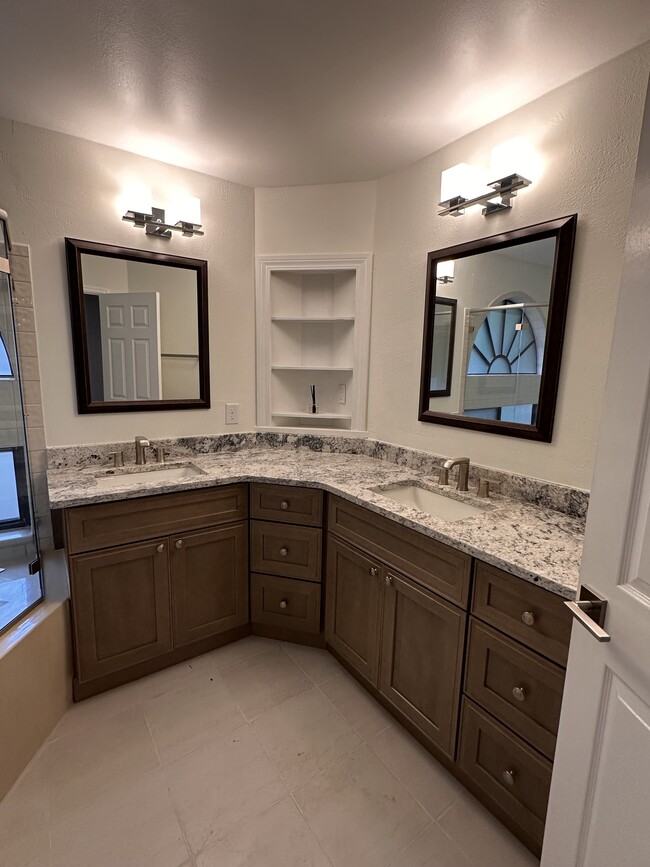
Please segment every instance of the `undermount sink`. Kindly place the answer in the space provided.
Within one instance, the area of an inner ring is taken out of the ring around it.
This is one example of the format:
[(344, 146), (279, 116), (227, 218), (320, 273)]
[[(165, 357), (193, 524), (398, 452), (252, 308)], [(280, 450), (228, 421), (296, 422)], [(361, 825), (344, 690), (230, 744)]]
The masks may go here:
[(178, 466), (169, 466), (153, 469), (143, 468), (112, 473), (96, 477), (97, 486), (103, 489), (121, 488), (127, 486), (138, 486), (144, 483), (152, 483), (187, 479), (205, 474), (203, 470), (192, 464)]
[(374, 488), (374, 492), (408, 506), (415, 508), (432, 516), (450, 522), (457, 521), (486, 514), (486, 509), (463, 502), (414, 484), (394, 485), (381, 489)]

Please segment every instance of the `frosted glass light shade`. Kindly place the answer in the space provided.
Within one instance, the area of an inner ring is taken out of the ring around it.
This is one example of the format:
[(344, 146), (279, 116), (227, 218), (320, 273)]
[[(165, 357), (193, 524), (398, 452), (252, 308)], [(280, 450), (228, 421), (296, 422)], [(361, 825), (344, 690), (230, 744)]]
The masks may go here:
[(125, 192), (124, 197), (127, 209), (140, 214), (152, 214), (152, 199), (151, 188), (147, 185), (142, 183), (134, 182), (129, 186)]
[(453, 280), (454, 276), (454, 267), (455, 263), (454, 260), (447, 260), (449, 261), (439, 262), (436, 267), (436, 277), (440, 280), (446, 278), (449, 280)]
[(183, 196), (174, 199), (168, 206), (166, 210), (166, 218), (167, 222), (173, 225), (178, 222), (191, 223), (197, 225), (201, 225), (201, 203), (199, 197)]
[(460, 195), (467, 200), (485, 192), (485, 183), (481, 171), (465, 163), (461, 163), (442, 171), (441, 176), (440, 201), (445, 202)]
[(491, 152), (490, 175), (489, 182), (498, 180), (516, 173), (532, 181), (536, 180), (539, 174), (539, 159), (535, 151), (528, 141), (522, 137), (515, 137), (494, 147)]

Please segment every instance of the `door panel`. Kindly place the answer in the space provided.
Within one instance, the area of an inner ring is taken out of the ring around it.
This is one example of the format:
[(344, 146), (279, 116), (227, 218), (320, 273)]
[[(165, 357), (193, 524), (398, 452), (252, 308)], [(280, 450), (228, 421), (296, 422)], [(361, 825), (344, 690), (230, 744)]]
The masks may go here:
[(168, 565), (168, 542), (164, 538), (145, 543), (128, 545), (108, 551), (71, 557), (71, 594), (78, 679), (83, 682), (111, 673), (159, 655), (171, 649)]
[(103, 293), (98, 296), (103, 364), (103, 378), (104, 400), (156, 400), (162, 398), (161, 384), (160, 326), (159, 305), (160, 297), (158, 292)]
[(248, 535), (246, 522), (233, 525), (171, 537), (171, 572), (174, 644), (180, 646), (229, 630), (248, 622)]
[(381, 597), (381, 578), (379, 564), (338, 540), (330, 538), (328, 546), (325, 634), (326, 640), (336, 651), (373, 685), (377, 685), (378, 676)]
[(385, 571), (385, 588), (382, 647), (380, 670), (380, 691), (439, 747), (452, 757), (455, 749), (457, 716), (460, 693), (462, 661), (466, 614), (433, 594), (394, 574)]

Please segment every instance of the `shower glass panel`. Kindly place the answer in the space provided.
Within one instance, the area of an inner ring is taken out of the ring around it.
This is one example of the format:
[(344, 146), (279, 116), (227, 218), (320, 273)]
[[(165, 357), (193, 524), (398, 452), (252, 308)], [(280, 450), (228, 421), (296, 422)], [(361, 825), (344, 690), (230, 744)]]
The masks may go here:
[(23, 403), (19, 372), (19, 363), (14, 315), (12, 301), (7, 223), (0, 211), (0, 633), (43, 599), (39, 552), (34, 516)]

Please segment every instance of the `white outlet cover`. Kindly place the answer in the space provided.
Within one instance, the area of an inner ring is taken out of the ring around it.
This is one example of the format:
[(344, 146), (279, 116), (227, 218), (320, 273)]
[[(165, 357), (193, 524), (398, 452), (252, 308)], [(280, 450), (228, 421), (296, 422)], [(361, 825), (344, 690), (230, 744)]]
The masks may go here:
[(225, 424), (239, 424), (239, 405), (235, 403), (225, 403)]

